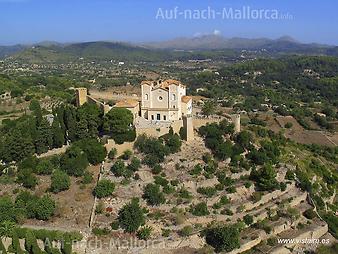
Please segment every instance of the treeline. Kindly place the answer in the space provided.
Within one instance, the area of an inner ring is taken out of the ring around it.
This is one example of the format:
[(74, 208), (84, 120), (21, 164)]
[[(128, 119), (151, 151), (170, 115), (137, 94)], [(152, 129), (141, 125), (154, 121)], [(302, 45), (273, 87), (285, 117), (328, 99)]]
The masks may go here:
[[(97, 139), (101, 135), (105, 134), (113, 137), (117, 143), (121, 144), (125, 141), (133, 141), (136, 136), (135, 130), (132, 126), (133, 120), (133, 115), (128, 109), (114, 109), (104, 116), (102, 111), (96, 105), (90, 104), (85, 104), (77, 109), (71, 105), (61, 105), (53, 110), (53, 114), (43, 115), (43, 112), (38, 101), (33, 100), (29, 108), (33, 111), (32, 115), (26, 115), (15, 120), (4, 120), (1, 128), (0, 147), (0, 159), (6, 162), (19, 161), (31, 155), (44, 153), (51, 149), (61, 147), (70, 142), (76, 142), (82, 140)], [(78, 142), (79, 146), (88, 149), (88, 145), (83, 142)], [(91, 163), (97, 163), (94, 157)], [(94, 155), (88, 153), (89, 157)]]
[(284, 115), (293, 115), (297, 120), (302, 119), (303, 124), (307, 125), (303, 118), (314, 115), (307, 108), (299, 105), (299, 101), (311, 106), (315, 106), (314, 102), (321, 102), (323, 112), (329, 112), (328, 117), (334, 119), (338, 119), (338, 113), (336, 109), (338, 105), (338, 58), (334, 57), (318, 56), (290, 56), (277, 59), (259, 59), (227, 66), (218, 70), (218, 74), (211, 72), (192, 73), (181, 77), (183, 82), (189, 85), (190, 91), (192, 94), (196, 93), (196, 88), (204, 87), (204, 91), (199, 91), (198, 94), (211, 98), (218, 99), (229, 98), (239, 96), (244, 96), (244, 101), (236, 105), (232, 104), (226, 106), (233, 106), (248, 111), (252, 111), (253, 109), (266, 110), (260, 105), (268, 103), (276, 106), (277, 113)]
[(70, 102), (73, 97), (73, 91), (68, 89), (71, 87), (78, 86), (82, 86), (85, 84), (74, 84), (74, 80), (70, 80), (66, 78), (53, 75), (54, 76), (42, 75), (38, 74), (28, 75), (12, 75), (0, 74), (0, 94), (9, 91), (12, 97), (20, 97), (24, 96), (24, 99), (28, 101), (35, 96), (44, 95), (48, 95), (52, 97), (57, 97), (65, 100)]
[[(72, 254), (73, 247), (73, 243), (80, 241), (84, 237), (78, 232), (63, 232), (55, 230), (36, 230), (16, 227), (12, 224), (5, 223), (7, 224), (2, 224), (2, 226), (6, 226), (6, 230), (3, 232), (3, 236), (12, 238), (12, 242), (6, 251), (1, 239), (0, 242), (0, 251), (5, 254), (6, 253), (12, 253), (23, 254), (27, 253), (32, 254)], [(44, 245), (43, 249), (40, 248), (37, 240), (42, 240)], [(20, 239), (24, 239), (24, 250), (20, 244)], [(55, 245), (56, 242), (60, 243), (60, 248), (56, 248)]]

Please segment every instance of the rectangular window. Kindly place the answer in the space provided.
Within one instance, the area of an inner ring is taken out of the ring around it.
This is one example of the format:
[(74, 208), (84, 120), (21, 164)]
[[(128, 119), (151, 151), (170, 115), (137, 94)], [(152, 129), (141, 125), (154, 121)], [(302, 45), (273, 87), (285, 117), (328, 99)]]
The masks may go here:
[(154, 120), (154, 115), (151, 115), (151, 120)]
[(164, 115), (163, 118), (164, 121), (166, 121), (166, 115)]
[(157, 120), (162, 120), (160, 118), (160, 114), (157, 114)]

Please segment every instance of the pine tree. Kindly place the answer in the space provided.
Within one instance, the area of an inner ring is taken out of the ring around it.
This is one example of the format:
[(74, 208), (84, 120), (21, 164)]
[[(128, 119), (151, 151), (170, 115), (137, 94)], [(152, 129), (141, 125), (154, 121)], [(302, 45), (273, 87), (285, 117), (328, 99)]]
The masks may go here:
[(62, 129), (61, 130), (61, 125), (58, 118), (54, 118), (54, 120), (52, 126), (53, 145), (54, 148), (62, 147), (65, 142), (64, 133)]
[(37, 136), (35, 142), (36, 152), (39, 154), (46, 152), (47, 152), (52, 145), (53, 141), (52, 132), (51, 133), (51, 128), (48, 121), (44, 118), (41, 122), (40, 124), (37, 128)]

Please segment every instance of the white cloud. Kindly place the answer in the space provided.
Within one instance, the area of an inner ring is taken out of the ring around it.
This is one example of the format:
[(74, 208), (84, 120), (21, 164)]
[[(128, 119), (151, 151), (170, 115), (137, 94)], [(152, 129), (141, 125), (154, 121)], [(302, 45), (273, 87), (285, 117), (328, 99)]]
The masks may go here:
[(213, 32), (213, 34), (217, 36), (221, 35), (221, 32), (219, 30), (215, 29)]

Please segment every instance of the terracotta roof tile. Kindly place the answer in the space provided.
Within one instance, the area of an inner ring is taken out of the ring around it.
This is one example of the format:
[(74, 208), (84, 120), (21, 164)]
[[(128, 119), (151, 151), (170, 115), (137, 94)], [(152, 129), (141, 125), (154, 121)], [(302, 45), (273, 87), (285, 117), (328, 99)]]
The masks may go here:
[(190, 96), (182, 96), (181, 101), (185, 103), (188, 103), (191, 99), (192, 101), (192, 97)]

